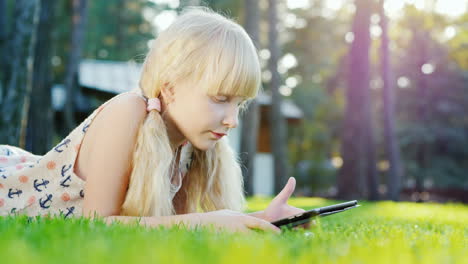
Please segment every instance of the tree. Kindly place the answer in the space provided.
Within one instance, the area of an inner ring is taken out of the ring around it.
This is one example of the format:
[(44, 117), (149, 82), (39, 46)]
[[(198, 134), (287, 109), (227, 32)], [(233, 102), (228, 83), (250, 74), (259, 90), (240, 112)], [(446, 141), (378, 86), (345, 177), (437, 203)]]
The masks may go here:
[(394, 95), (395, 81), (391, 74), (388, 31), (388, 20), (385, 14), (384, 5), (385, 0), (380, 0), (379, 7), (380, 21), (380, 25), (382, 29), (380, 57), (381, 57), (381, 74), (383, 82), (384, 129), (384, 135), (386, 148), (386, 152), (389, 162), (389, 174), (387, 179), (388, 191), (388, 198), (398, 202), (401, 186), (402, 171), (399, 144), (395, 132), (395, 122), (394, 109), (395, 105), (394, 100)]
[(277, 15), (277, 0), (269, 0), (268, 11), (268, 37), (269, 49), (271, 54), (268, 65), (272, 76), (270, 86), (272, 96), (272, 100), (270, 116), (271, 134), (271, 143), (274, 161), (274, 188), (275, 193), (280, 192), (288, 176), (287, 168), (286, 135), (285, 121), (282, 115), (280, 107), (281, 105), (281, 94), (279, 93), (279, 89), (281, 78), (277, 69), (280, 52), (277, 27), (278, 22)]
[[(6, 0), (0, 0), (0, 62), (4, 65), (3, 63), (6, 63), (4, 56), (4, 53), (6, 53), (6, 51), (4, 48), (7, 38), (7, 5)], [(2, 66), (2, 71), (0, 71), (0, 80), (3, 80), (2, 72), (4, 69)], [(2, 82), (0, 82), (0, 91), (3, 91), (2, 86)]]
[[(423, 127), (428, 128), (429, 89), (428, 84), (428, 79), (422, 71), (418, 71), (416, 82), (418, 87), (418, 114), (420, 123)], [(423, 179), (427, 172), (429, 165), (430, 148), (429, 142), (421, 141), (418, 147), (417, 155), (417, 159), (419, 164), (421, 168), (421, 171), (416, 178), (416, 189), (419, 193), (423, 191)], [(427, 43), (429, 39), (429, 34), (425, 31), (420, 31), (415, 27), (412, 29), (415, 37), (415, 43), (419, 44), (419, 52), (416, 52), (417, 68), (422, 69), (422, 67), (428, 60), (428, 50)]]
[(468, 190), (468, 183), (466, 179), (468, 168), (468, 150), (462, 146), (468, 145), (468, 121), (465, 116), (468, 111), (467, 75), (462, 63), (464, 54), (453, 53), (464, 48), (459, 40), (465, 38), (467, 30), (461, 30), (452, 38), (448, 40), (439, 38), (449, 25), (461, 29), (467, 18), (462, 16), (454, 20), (440, 15), (430, 10), (419, 10), (413, 6), (407, 6), (403, 11), (402, 19), (395, 25), (403, 34), (394, 35), (394, 43), (399, 46), (392, 53), (392, 58), (395, 58), (394, 71), (405, 84), (397, 90), (396, 112), (398, 123), (398, 133), (402, 151), (401, 155), (405, 161), (405, 187), (409, 190), (416, 191), (415, 196), (418, 200), (418, 193), (435, 188), (450, 188), (445, 192), (451, 192), (455, 189), (461, 189)]
[[(243, 117), (241, 131), (240, 154), (241, 161), (245, 187), (247, 195), (253, 195), (253, 184), (254, 166), (255, 156), (257, 149), (257, 137), (259, 129), (259, 106), (256, 100), (252, 100)], [(257, 48), (260, 46), (259, 41), (259, 24), (260, 18), (258, 1), (252, 0), (245, 0), (245, 29), (252, 39)]]
[[(85, 31), (86, 36), (83, 49), (83, 57), (88, 58), (95, 58), (99, 59), (124, 61), (133, 60), (140, 62), (148, 50), (147, 42), (155, 37), (153, 33), (154, 29), (150, 22), (152, 19), (145, 19), (144, 14), (151, 13), (155, 15), (168, 8), (167, 6), (159, 5), (146, 0), (109, 0), (105, 1), (89, 1), (88, 12), (87, 26), (90, 30)], [(115, 18), (105, 23), (101, 22), (103, 17), (111, 17)]]
[(66, 100), (64, 110), (66, 128), (69, 132), (75, 127), (74, 108), (74, 104), (76, 96), (76, 84), (75, 82), (77, 75), (79, 63), (81, 59), (81, 53), (82, 45), (84, 41), (84, 37), (87, 13), (87, 0), (73, 0), (72, 24), (71, 37), (71, 48), (67, 66), (65, 78)]
[[(2, 114), (0, 118), (0, 142), (3, 144), (18, 145), (24, 147), (20, 142), (21, 127), (26, 123), (29, 103), (27, 99), (31, 90), (32, 80), (32, 65), (34, 58), (34, 53), (35, 35), (40, 5), (38, 0), (19, 0), (14, 2), (13, 7), (13, 15), (10, 16), (12, 23), (12, 29), (8, 31), (4, 24), (0, 48), (2, 56), (2, 75), (0, 75), (0, 111)], [(7, 15), (7, 8), (0, 10), (5, 13), (0, 15)], [(5, 6), (5, 1), (1, 5)]]
[(52, 43), (51, 39), (55, 10), (55, 5), (56, 1), (52, 0), (41, 0), (41, 6), (36, 45), (35, 45), (33, 73), (33, 81), (31, 95), (31, 105), (29, 112), (26, 140), (26, 149), (35, 154), (45, 154), (50, 148), (52, 144), (53, 126), (53, 112), (51, 98), (52, 77), (51, 66), (51, 49)]
[[(337, 170), (332, 161), (340, 157), (340, 134), (342, 130), (342, 124), (344, 109), (343, 97), (345, 82), (346, 63), (341, 63), (346, 59), (347, 44), (343, 38), (348, 31), (352, 13), (345, 6), (336, 12), (336, 16), (329, 18), (317, 14), (323, 14), (325, 7), (318, 2), (312, 6), (306, 9), (300, 8), (288, 9), (286, 14), (282, 16), (287, 30), (282, 33), (283, 37), (288, 40), (282, 45), (285, 54), (289, 53), (294, 55), (297, 60), (297, 66), (289, 69), (285, 78), (292, 78), (298, 81), (296, 86), (292, 87), (292, 93), (290, 97), (302, 111), (304, 115), (299, 125), (288, 127), (289, 153), (289, 161), (294, 167), (294, 174), (297, 180), (298, 191), (306, 195), (317, 195), (325, 190), (335, 186)], [(287, 17), (296, 17), (296, 23), (293, 24), (287, 21)]]
[(376, 169), (374, 140), (371, 122), (370, 96), (369, 85), (369, 59), (370, 37), (369, 32), (371, 8), (371, 0), (355, 0), (356, 12), (352, 27), (354, 35), (354, 40), (351, 45), (349, 53), (348, 70), (348, 85), (346, 93), (347, 100), (343, 133), (342, 151), (343, 153), (343, 165), (340, 171), (338, 181), (338, 196), (341, 198), (351, 198), (358, 194), (365, 195), (369, 194), (369, 199), (373, 200), (378, 198), (376, 175)]

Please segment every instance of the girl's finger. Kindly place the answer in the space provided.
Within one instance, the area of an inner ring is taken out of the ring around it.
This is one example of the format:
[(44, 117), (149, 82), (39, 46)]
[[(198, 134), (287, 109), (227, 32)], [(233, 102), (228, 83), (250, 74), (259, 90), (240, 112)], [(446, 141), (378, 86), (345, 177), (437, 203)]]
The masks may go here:
[(290, 177), (284, 188), (281, 191), (281, 192), (273, 199), (285, 204), (294, 191), (296, 183), (296, 182), (294, 177)]

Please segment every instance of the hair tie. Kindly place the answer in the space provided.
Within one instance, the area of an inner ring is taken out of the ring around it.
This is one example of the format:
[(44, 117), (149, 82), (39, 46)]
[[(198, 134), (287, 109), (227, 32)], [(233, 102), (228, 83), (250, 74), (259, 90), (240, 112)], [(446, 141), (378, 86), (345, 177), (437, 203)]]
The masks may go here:
[(151, 98), (147, 100), (147, 111), (149, 112), (153, 110), (158, 110), (156, 111), (161, 112), (161, 103), (159, 99), (157, 98)]

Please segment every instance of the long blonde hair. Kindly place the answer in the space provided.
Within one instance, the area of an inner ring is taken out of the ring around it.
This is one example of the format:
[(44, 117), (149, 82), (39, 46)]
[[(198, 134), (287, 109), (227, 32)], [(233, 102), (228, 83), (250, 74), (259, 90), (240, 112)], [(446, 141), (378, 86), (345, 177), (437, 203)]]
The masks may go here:
[[(154, 42), (145, 60), (139, 84), (142, 94), (150, 98), (159, 96), (161, 89), (166, 81), (174, 84), (187, 79), (194, 83), (193, 87), (205, 87), (207, 94), (214, 95), (219, 93), (237, 96), (242, 96), (252, 99), (257, 95), (261, 82), (261, 71), (256, 49), (251, 39), (242, 27), (232, 20), (205, 7), (187, 7), (181, 14), (167, 29), (160, 33)], [(177, 195), (181, 197), (181, 208), (177, 213), (170, 197), (170, 172), (175, 158), (171, 148), (165, 124), (160, 113), (151, 110), (140, 128), (132, 162), (132, 170), (126, 197), (121, 210), (121, 215), (144, 216), (161, 216), (212, 210), (227, 209), (241, 211), (245, 209), (245, 201), (242, 176), (238, 158), (229, 145), (226, 138), (219, 140), (214, 148), (204, 151), (193, 148), (193, 160), (190, 170), (183, 180), (182, 187)]]

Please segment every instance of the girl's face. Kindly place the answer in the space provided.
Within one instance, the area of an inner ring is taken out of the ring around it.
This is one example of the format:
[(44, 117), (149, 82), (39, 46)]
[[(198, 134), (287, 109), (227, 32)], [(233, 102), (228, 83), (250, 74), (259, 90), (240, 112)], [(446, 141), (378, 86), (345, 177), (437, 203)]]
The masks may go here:
[(238, 123), (239, 106), (245, 99), (239, 96), (231, 96), (221, 95), (209, 96), (202, 88), (190, 86), (189, 82), (184, 82), (173, 88), (173, 99), (167, 109), (169, 115), (176, 128), (172, 133), (180, 133), (180, 135), (170, 135), (170, 138), (184, 138), (191, 142), (193, 146), (201, 150), (207, 150), (213, 148), (219, 139), (228, 134), (229, 129), (237, 127)]

